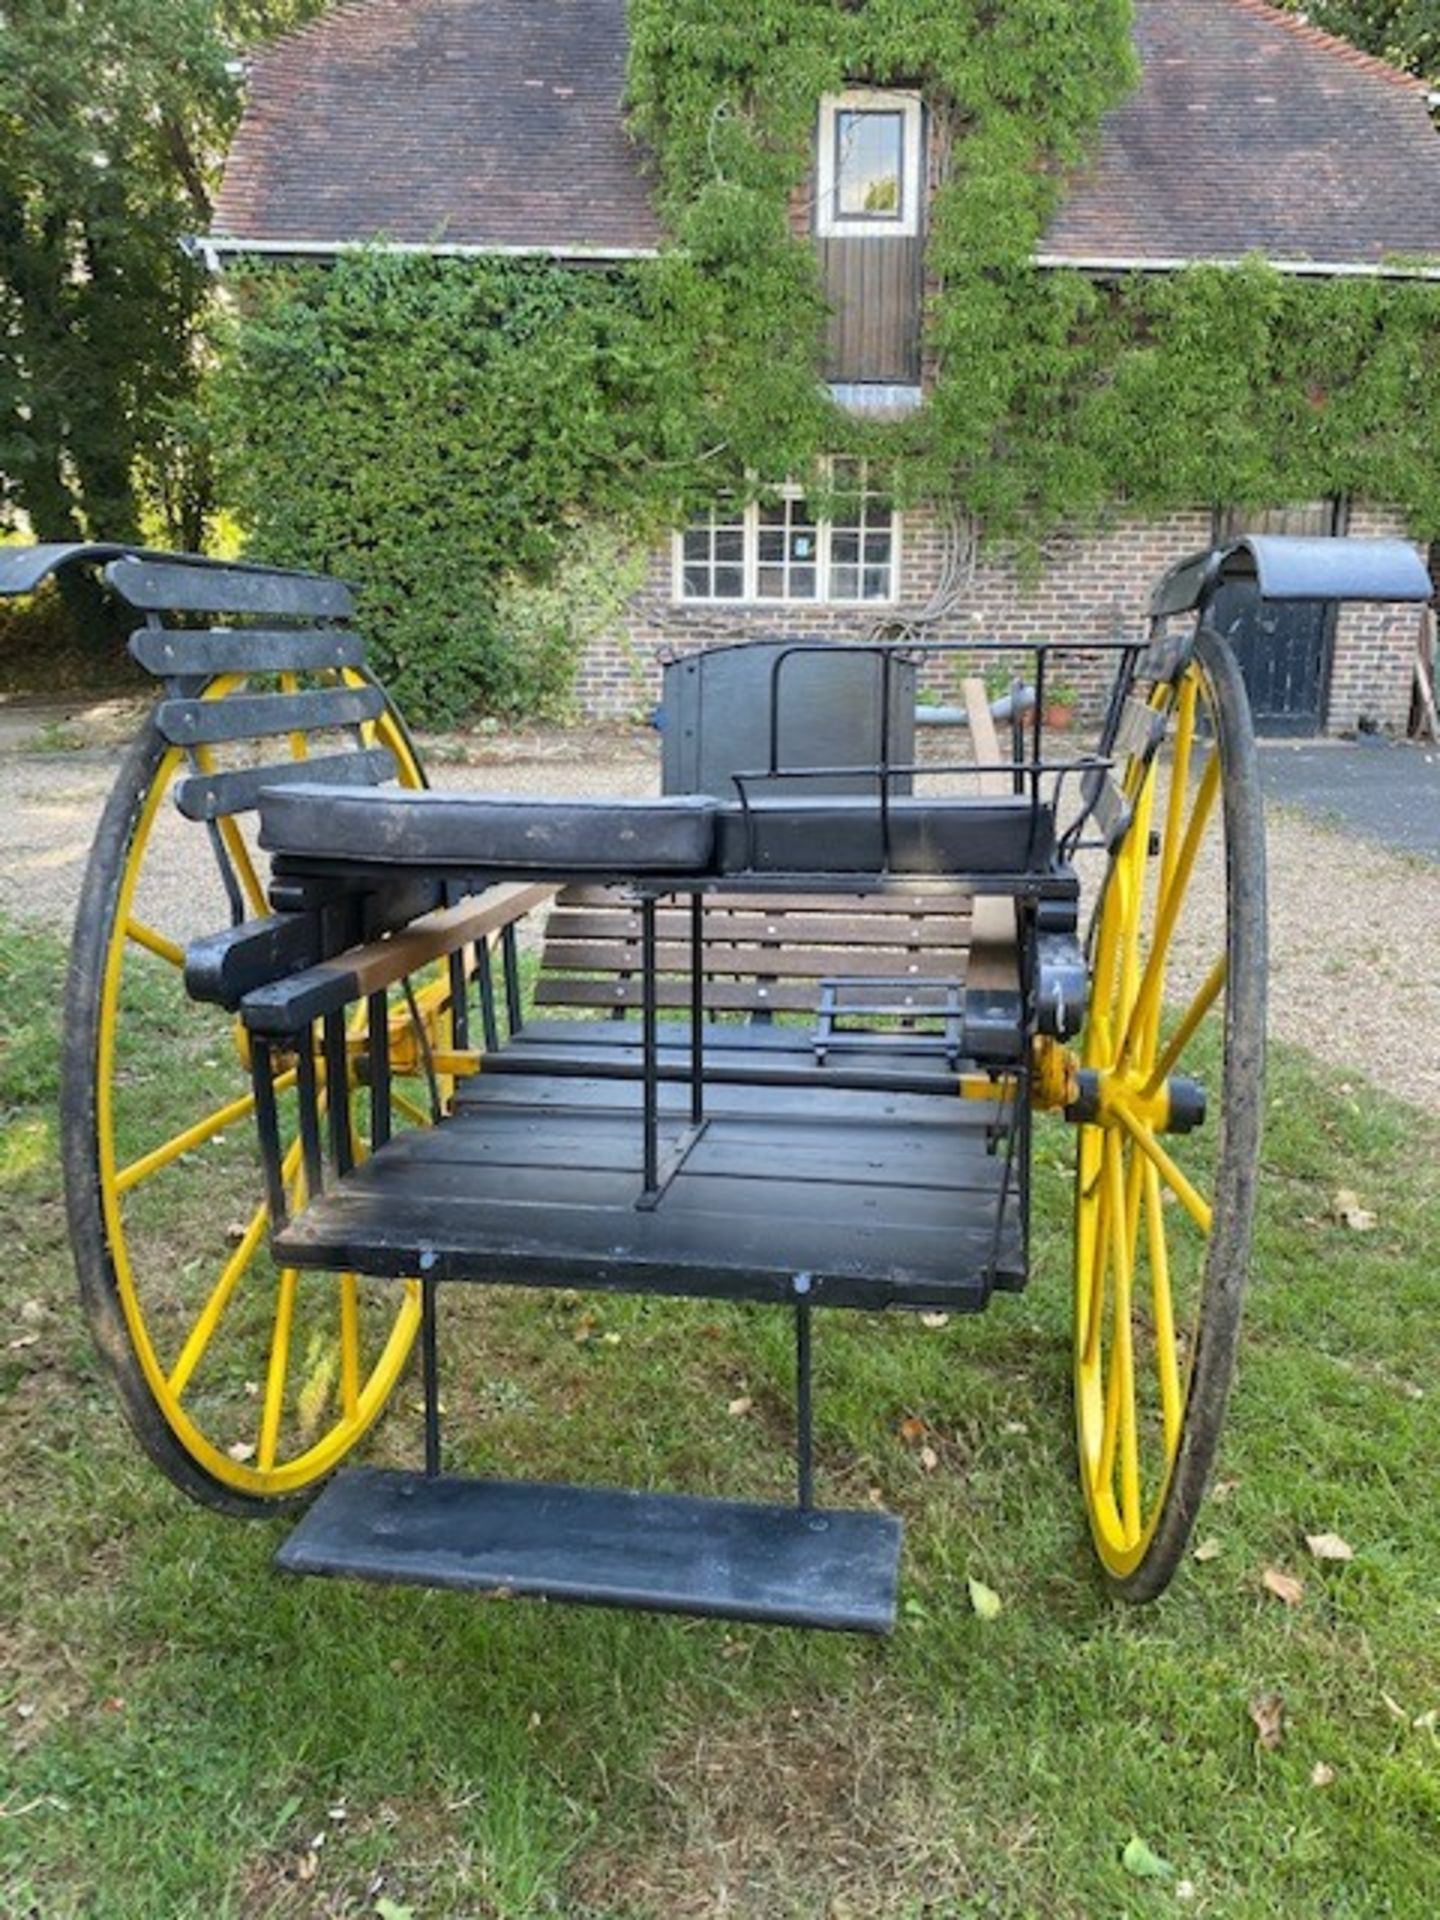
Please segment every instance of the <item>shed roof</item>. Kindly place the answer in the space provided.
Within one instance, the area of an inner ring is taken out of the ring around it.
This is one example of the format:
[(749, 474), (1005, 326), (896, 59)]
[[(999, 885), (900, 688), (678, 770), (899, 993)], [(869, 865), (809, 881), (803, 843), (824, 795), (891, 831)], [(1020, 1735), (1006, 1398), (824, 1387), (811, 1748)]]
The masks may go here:
[[(328, 252), (378, 239), (419, 248), (626, 257), (662, 244), (643, 153), (624, 130), (622, 104), (626, 47), (624, 0), (352, 0), (262, 52), (253, 65), (245, 114), (230, 154), (210, 240), (222, 252)], [(1280, 262), (1372, 267), (1395, 255), (1440, 257), (1440, 145), (1420, 84), (1262, 0), (1137, 0), (1137, 34), (1144, 75), (1135, 93), (1106, 119), (1096, 159), (1075, 181), (1045, 240), (1040, 258), (1054, 264), (1161, 266), (1261, 252)]]

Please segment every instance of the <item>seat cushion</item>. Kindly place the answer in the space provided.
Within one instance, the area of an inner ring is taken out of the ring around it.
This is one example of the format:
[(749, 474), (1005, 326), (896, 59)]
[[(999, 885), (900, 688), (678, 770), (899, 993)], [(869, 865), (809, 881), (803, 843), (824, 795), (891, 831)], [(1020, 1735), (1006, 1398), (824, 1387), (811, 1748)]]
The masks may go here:
[(716, 802), (704, 796), (593, 801), (535, 800), (429, 790), (361, 789), (319, 786), (291, 789), (278, 785), (265, 789), (260, 802), (260, 843), (274, 854), (316, 862), (363, 863), (513, 874), (544, 878), (596, 873), (624, 877), (652, 874), (701, 874), (713, 863)]
[(1048, 807), (1033, 808), (1028, 795), (1006, 794), (997, 796), (893, 796), (888, 808), (888, 826), (873, 795), (778, 798), (763, 794), (751, 802), (747, 812), (737, 801), (721, 807), (718, 824), (718, 865), (721, 872), (872, 873), (883, 871), (911, 875), (952, 875), (1021, 873), (1049, 865), (1054, 849), (1053, 817)]

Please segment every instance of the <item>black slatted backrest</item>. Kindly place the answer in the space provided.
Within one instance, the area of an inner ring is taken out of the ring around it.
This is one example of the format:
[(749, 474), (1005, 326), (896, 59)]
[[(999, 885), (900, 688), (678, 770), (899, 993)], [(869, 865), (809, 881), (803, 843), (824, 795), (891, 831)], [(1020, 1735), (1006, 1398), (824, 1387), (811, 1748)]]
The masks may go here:
[[(376, 784), (396, 774), (395, 757), (364, 734), (386, 709), (384, 695), (372, 682), (356, 683), (365, 666), (363, 638), (352, 627), (356, 601), (348, 583), (328, 576), (243, 564), (227, 564), (181, 556), (126, 555), (109, 562), (105, 579), (124, 601), (148, 617), (129, 642), (133, 659), (167, 686), (155, 718), (163, 739), (189, 752), (193, 770), (174, 789), (178, 807), (189, 819), (214, 820), (254, 809), (264, 788), (278, 784)], [(201, 698), (203, 683), (221, 675), (261, 681), (215, 698)], [(285, 737), (305, 743), (305, 756), (273, 761), (271, 743)], [(340, 751), (311, 751), (310, 736), (340, 736)], [(244, 764), (217, 766), (214, 749), (237, 749)]]

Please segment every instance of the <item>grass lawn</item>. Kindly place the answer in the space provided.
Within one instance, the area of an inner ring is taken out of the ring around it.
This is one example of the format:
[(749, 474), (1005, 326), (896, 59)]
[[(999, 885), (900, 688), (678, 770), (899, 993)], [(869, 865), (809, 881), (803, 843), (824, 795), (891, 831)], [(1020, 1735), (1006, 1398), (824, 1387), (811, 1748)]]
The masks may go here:
[[(1432, 1916), (1440, 1912), (1440, 1135), (1411, 1109), (1351, 1090), (1291, 1052), (1272, 1067), (1264, 1210), (1246, 1353), (1216, 1491), (1197, 1535), (1219, 1543), (1154, 1609), (1118, 1612), (1094, 1576), (1070, 1456), (1066, 1129), (1038, 1133), (1038, 1264), (1031, 1290), (967, 1324), (834, 1316), (816, 1331), (821, 1498), (864, 1502), (874, 1490), (908, 1521), (901, 1628), (888, 1643), (281, 1579), (268, 1565), (285, 1524), (226, 1522), (189, 1505), (144, 1463), (123, 1427), (75, 1306), (56, 1161), (58, 942), (0, 928), (0, 1242), (7, 1256), (0, 1347), (0, 1915), (357, 1917), (600, 1920), (955, 1920), (994, 1915)], [(446, 1370), (468, 1467), (780, 1495), (785, 1484), (789, 1339), (780, 1315), (694, 1304), (454, 1292)], [(1379, 1218), (1371, 1233), (1337, 1224), (1330, 1202), (1347, 1187)], [(1280, 1744), (1261, 1745), (1249, 1708), (1270, 1695), (1284, 1701)], [(379, 1446), (419, 1443), (409, 1382)], [(1121, 1857), (1134, 1837), (1174, 1868), (1169, 1878), (1138, 1878)], [(1328, 1531), (1353, 1544), (1350, 1563), (1314, 1560), (1304, 1538)], [(1303, 1580), (1303, 1598), (1287, 1606), (1262, 1584), (1271, 1566)], [(993, 1620), (971, 1609), (967, 1575), (1003, 1597)], [(923, 1419), (939, 1461), (929, 1471), (901, 1422)], [(181, 1223), (204, 1174), (171, 1173)], [(185, 1036), (157, 1031), (178, 1076), (191, 1069)]]

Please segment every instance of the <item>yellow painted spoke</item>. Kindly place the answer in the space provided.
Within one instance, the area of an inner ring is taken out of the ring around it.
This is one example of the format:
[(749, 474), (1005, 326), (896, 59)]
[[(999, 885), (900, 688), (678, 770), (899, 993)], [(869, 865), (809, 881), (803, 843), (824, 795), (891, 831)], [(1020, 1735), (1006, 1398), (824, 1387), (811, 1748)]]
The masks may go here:
[(181, 946), (132, 915), (126, 920), (126, 934), (129, 939), (178, 968), (183, 968), (185, 956)]
[(1200, 782), (1194, 809), (1169, 884), (1161, 897), (1153, 940), (1137, 995), (1130, 1009), (1121, 1040), (1118, 1062), (1124, 1064), (1146, 1021), (1155, 1018), (1163, 990), (1165, 967), (1171, 942), (1210, 815), (1219, 790), (1220, 770), (1218, 752), (1212, 752)]
[(1223, 955), (1212, 967), (1204, 983), (1187, 1008), (1180, 1022), (1158, 1058), (1142, 1091), (1142, 1098), (1152, 1098), (1171, 1073), (1225, 985), (1228, 977), (1228, 959)]
[(242, 890), (254, 916), (260, 918), (268, 917), (270, 910), (264, 889), (258, 877), (248, 848), (239, 827), (232, 818), (224, 817), (218, 823), (221, 835), (240, 880)]
[(1166, 1237), (1159, 1174), (1152, 1161), (1143, 1160), (1146, 1221), (1163, 1426), (1167, 1462), (1174, 1457), (1180, 1434), (1183, 1410)]
[[(131, 1163), (117, 1173), (115, 1180), (116, 1192), (124, 1193), (172, 1163), (182, 1155), (205, 1143), (251, 1113), (254, 1105), (254, 1093), (247, 1093), (224, 1106)], [(276, 1093), (282, 1092), (294, 1083), (295, 1073), (291, 1068), (276, 1078)]]
[(1140, 1149), (1153, 1164), (1164, 1182), (1172, 1191), (1204, 1235), (1208, 1238), (1212, 1227), (1212, 1208), (1179, 1168), (1151, 1131), (1121, 1106), (1116, 1110), (1121, 1123)]
[(1175, 745), (1172, 759), (1171, 780), (1161, 857), (1160, 888), (1162, 898), (1169, 893), (1181, 844), (1181, 823), (1188, 794), (1191, 759), (1195, 729), (1198, 688), (1194, 675), (1187, 675), (1181, 686), (1177, 705)]
[(277, 1305), (266, 1384), (256, 1463), (260, 1471), (269, 1471), (274, 1467), (283, 1408), (298, 1275), (296, 1268), (285, 1268), (279, 1275), (277, 1290)]
[(342, 1405), (345, 1419), (354, 1419), (357, 1410), (360, 1386), (359, 1320), (358, 1280), (352, 1271), (340, 1276), (340, 1331)]
[[(288, 737), (292, 756), (296, 761), (308, 758), (308, 741), (304, 731), (292, 731)], [(298, 688), (297, 676), (292, 672), (281, 674), (279, 678), (282, 693), (293, 694)]]
[(1101, 1136), (1100, 1158), (1094, 1177), (1098, 1186), (1093, 1209), (1092, 1239), (1088, 1264), (1091, 1277), (1089, 1296), (1083, 1304), (1085, 1314), (1084, 1365), (1094, 1367), (1098, 1355), (1102, 1326), (1109, 1233), (1109, 1206), (1105, 1178), (1105, 1137)]
[[(1124, 1400), (1128, 1386), (1133, 1396), (1133, 1365), (1128, 1371), (1123, 1359), (1130, 1347), (1131, 1288), (1128, 1249), (1125, 1244), (1126, 1203), (1124, 1166), (1117, 1135), (1106, 1135), (1105, 1185), (1110, 1226), (1111, 1336), (1102, 1439), (1097, 1478), (1102, 1489), (1109, 1489), (1113, 1481), (1117, 1454), (1122, 1448), (1125, 1425)], [(1132, 1397), (1130, 1424), (1133, 1431), (1134, 1418)]]
[(392, 1088), (391, 1097), (395, 1108), (418, 1124), (427, 1127), (433, 1124), (431, 1114), (400, 1092), (398, 1088)]

